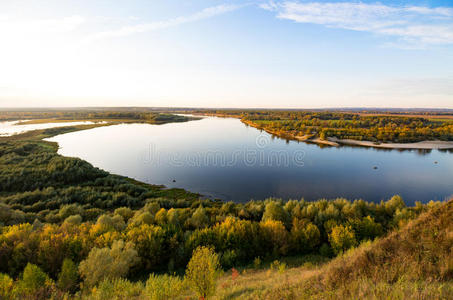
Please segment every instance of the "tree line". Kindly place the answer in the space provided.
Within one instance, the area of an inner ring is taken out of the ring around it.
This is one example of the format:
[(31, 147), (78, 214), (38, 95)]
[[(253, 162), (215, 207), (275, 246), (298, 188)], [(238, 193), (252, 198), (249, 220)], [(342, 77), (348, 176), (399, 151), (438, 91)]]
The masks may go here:
[(236, 111), (221, 110), (223, 111), (208, 111), (215, 114), (228, 115), (242, 118), (243, 120), (251, 122), (261, 128), (267, 129), (277, 133), (288, 134), (294, 136), (305, 136), (318, 137), (322, 139), (326, 139), (330, 137), (341, 139), (348, 139), (378, 142), (394, 142), (405, 143), (432, 140), (453, 141), (453, 120), (430, 119), (422, 117), (404, 116), (374, 116), (351, 113), (322, 111), (323, 112), (309, 111), (290, 111), (270, 110), (256, 111), (252, 110)]

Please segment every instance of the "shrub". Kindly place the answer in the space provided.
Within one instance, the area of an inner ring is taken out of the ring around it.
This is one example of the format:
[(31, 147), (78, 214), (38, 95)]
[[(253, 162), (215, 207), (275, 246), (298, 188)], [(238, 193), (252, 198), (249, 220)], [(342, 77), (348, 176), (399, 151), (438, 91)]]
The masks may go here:
[(193, 253), (192, 257), (188, 264), (186, 271), (186, 280), (190, 287), (200, 298), (204, 299), (215, 294), (216, 282), (220, 274), (219, 256), (210, 248), (206, 247), (198, 247)]
[(85, 260), (80, 263), (79, 270), (80, 275), (84, 278), (84, 283), (90, 287), (95, 285), (105, 278), (110, 279), (126, 276), (130, 268), (137, 263), (139, 259), (137, 252), (130, 243), (125, 244), (122, 240), (119, 240), (114, 242), (111, 248), (93, 248), (90, 252), (86, 260)]
[(92, 289), (91, 297), (84, 297), (81, 299), (100, 300), (114, 300), (137, 299), (142, 299), (141, 294), (144, 286), (140, 283), (133, 283), (125, 279), (117, 278), (112, 280), (108, 279), (104, 279), (97, 287)]
[(321, 244), (323, 245), (321, 246), (319, 251), (322, 256), (327, 257), (332, 257), (333, 255), (333, 253), (331, 248), (327, 243), (323, 243), (325, 244)]
[(176, 276), (164, 275), (159, 275), (151, 274), (149, 278), (146, 283), (145, 293), (149, 300), (160, 300), (173, 299), (178, 296), (184, 291), (185, 287), (185, 281)]
[(162, 208), (156, 213), (155, 218), (155, 222), (159, 225), (163, 226), (164, 225), (168, 222), (168, 218), (167, 211), (163, 208)]
[(253, 261), (253, 264), (254, 268), (258, 269), (261, 265), (262, 262), (261, 261), (260, 257), (256, 257)]
[(287, 266), (286, 263), (282, 262), (278, 261), (280, 260), (274, 260), (270, 265), (270, 270), (277, 271), (280, 273), (282, 273), (286, 270)]
[(13, 291), (14, 283), (13, 281), (8, 275), (0, 273), (0, 299), (3, 299), (8, 300), (13, 299)]
[(82, 217), (79, 215), (71, 215), (64, 220), (64, 224), (69, 225), (80, 225), (82, 221)]
[(123, 217), (124, 221), (126, 221), (126, 222), (131, 218), (133, 217), (134, 213), (130, 208), (126, 207), (122, 207), (115, 209), (114, 214), (115, 215), (119, 215)]
[(194, 212), (190, 220), (191, 225), (196, 228), (204, 228), (208, 226), (209, 226), (209, 219), (206, 213), (206, 210), (200, 205)]

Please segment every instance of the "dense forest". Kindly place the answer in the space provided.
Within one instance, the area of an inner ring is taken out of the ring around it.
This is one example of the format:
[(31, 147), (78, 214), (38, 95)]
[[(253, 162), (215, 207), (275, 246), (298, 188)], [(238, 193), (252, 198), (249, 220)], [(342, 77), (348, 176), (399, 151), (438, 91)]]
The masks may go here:
[(325, 140), (329, 138), (348, 139), (363, 141), (405, 143), (432, 140), (453, 141), (453, 119), (430, 118), (426, 116), (382, 115), (373, 115), (353, 113), (321, 111), (286, 111), (266, 110), (260, 111), (248, 110), (244, 111), (230, 110), (221, 110), (219, 111), (198, 111), (202, 113), (212, 113), (218, 115), (238, 117), (260, 128), (268, 130), (274, 133), (296, 137), (319, 138)]
[(148, 278), (149, 285), (180, 279), (156, 273), (182, 274), (187, 266), (186, 278), (197, 278), (198, 271), (191, 271), (190, 261), (194, 260), (192, 267), (197, 270), (196, 260), (212, 257), (212, 264), (223, 270), (252, 264), (257, 265), (286, 257), (309, 255), (328, 259), (398, 228), (425, 211), (441, 204), (433, 202), (423, 205), (419, 203), (414, 207), (407, 207), (401, 197), (397, 196), (377, 204), (359, 200), (336, 199), (315, 201), (270, 199), (240, 203), (213, 201), (183, 190), (150, 185), (105, 172), (80, 159), (60, 156), (56, 153), (57, 145), (40, 139), (56, 134), (79, 129), (78, 127), (65, 127), (37, 131), (31, 134), (0, 138), (0, 274), (0, 292), (4, 298), (56, 299), (75, 293), (80, 296), (93, 292), (92, 288), (119, 277), (138, 281)]

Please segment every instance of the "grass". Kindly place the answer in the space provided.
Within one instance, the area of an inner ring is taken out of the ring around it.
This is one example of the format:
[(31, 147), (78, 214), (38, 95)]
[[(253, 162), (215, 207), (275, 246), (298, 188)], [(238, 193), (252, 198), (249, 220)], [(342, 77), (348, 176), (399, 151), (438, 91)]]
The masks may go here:
[(234, 281), (225, 277), (220, 281), (216, 299), (453, 299), (453, 199), (438, 208), (434, 208), (406, 225), (401, 229), (373, 242), (368, 242), (338, 257), (330, 262), (319, 266), (307, 265), (295, 268), (290, 268), (284, 271), (266, 270), (245, 271)]

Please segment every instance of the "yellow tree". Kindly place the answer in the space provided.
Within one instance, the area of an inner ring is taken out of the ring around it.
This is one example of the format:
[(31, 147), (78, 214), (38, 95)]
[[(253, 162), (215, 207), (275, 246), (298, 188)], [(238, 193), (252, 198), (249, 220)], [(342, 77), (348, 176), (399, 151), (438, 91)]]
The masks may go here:
[(186, 278), (187, 282), (191, 288), (201, 299), (205, 300), (215, 294), (216, 282), (220, 274), (219, 256), (210, 248), (206, 247), (199, 247), (194, 250), (192, 257), (187, 266), (186, 273)]

